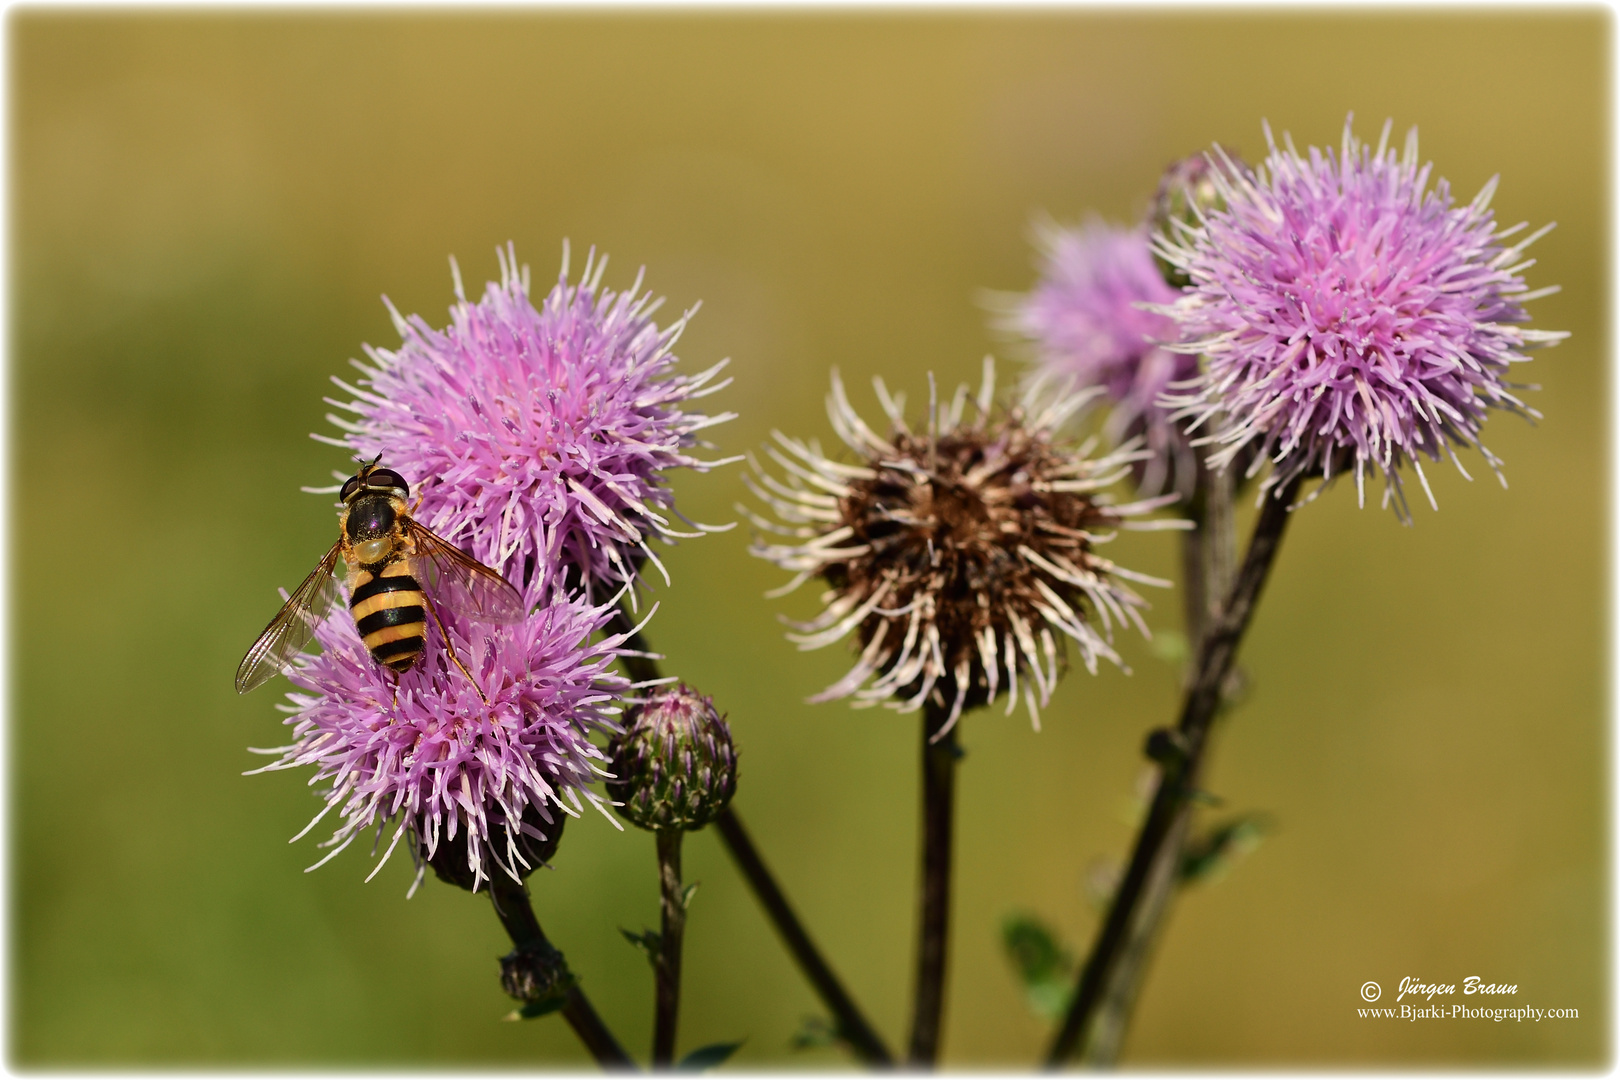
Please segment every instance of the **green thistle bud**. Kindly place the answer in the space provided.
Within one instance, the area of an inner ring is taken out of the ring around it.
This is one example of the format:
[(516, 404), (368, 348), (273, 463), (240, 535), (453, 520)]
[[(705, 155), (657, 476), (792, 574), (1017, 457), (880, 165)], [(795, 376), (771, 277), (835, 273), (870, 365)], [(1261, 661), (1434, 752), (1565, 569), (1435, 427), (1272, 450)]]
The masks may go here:
[[(1173, 241), (1177, 239), (1177, 231), (1171, 223), (1177, 221), (1192, 228), (1200, 223), (1202, 214), (1212, 209), (1224, 209), (1225, 201), (1214, 179), (1214, 170), (1207, 156), (1200, 154), (1174, 162), (1163, 173), (1149, 213), (1148, 224), (1151, 232), (1163, 235)], [(1155, 252), (1155, 263), (1168, 284), (1175, 288), (1188, 288), (1192, 280), (1181, 270), (1173, 266)], [(1227, 157), (1241, 167), (1241, 163), (1234, 152), (1226, 151)]]
[(727, 806), (736, 788), (736, 755), (727, 724), (708, 699), (683, 685), (658, 691), (626, 715), (626, 730), (612, 740), (607, 750), (615, 777), (606, 784), (610, 797), (619, 803), (618, 814), (634, 825), (649, 830), (699, 830), (713, 820)]

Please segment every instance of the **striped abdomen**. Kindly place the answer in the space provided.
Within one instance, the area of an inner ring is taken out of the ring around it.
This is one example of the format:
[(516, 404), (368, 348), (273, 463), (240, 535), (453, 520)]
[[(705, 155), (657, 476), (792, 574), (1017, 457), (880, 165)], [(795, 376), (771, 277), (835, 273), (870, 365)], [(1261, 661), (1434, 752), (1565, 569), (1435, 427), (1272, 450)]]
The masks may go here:
[(363, 642), (377, 662), (401, 674), (409, 670), (423, 652), (425, 637), (425, 600), (419, 584), (410, 574), (408, 560), (402, 559), (384, 567), (376, 575), (364, 570), (358, 571), (350, 600), (350, 608)]

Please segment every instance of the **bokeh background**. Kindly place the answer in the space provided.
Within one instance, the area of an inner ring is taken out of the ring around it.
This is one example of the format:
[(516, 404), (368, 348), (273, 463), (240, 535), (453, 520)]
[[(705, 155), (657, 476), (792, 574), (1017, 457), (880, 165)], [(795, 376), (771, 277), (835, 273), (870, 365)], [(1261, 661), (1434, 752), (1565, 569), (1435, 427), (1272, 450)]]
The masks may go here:
[[(808, 12), (163, 13), (13, 9), (9, 15), (12, 461), (10, 1059), (18, 1067), (586, 1065), (563, 1021), (508, 1024), (494, 959), (509, 947), (486, 903), (432, 881), (407, 903), (408, 859), (362, 885), (371, 864), (359, 846), (313, 874), (313, 839), (286, 844), (317, 806), (296, 775), (239, 776), (281, 739), (274, 687), (239, 699), (229, 684), (241, 652), (334, 536), (328, 499), (298, 493), (346, 461), (306, 435), (327, 427), (321, 397), (364, 343), (397, 343), (379, 296), (443, 324), (455, 254), (471, 289), (496, 274), (494, 246), (512, 240), (540, 286), (555, 277), (563, 238), (612, 253), (607, 285), (624, 288), (641, 265), (670, 313), (704, 303), (679, 349), (689, 371), (730, 355), (737, 383), (710, 402), (741, 414), (713, 434), (725, 452), (759, 447), (773, 427), (829, 439), (821, 401), (835, 363), (872, 416), (871, 374), (910, 390), (972, 378), (990, 349), (982, 294), (1032, 284), (1031, 217), (1134, 219), (1167, 162), (1218, 141), (1258, 158), (1262, 117), (1303, 144), (1336, 144), (1348, 111), (1367, 138), (1391, 115), (1465, 199), (1500, 171), (1499, 219), (1560, 223), (1536, 248), (1531, 281), (1564, 289), (1533, 306), (1538, 325), (1574, 335), (1529, 367), (1542, 424), (1497, 417), (1485, 431), (1513, 486), (1431, 469), (1441, 509), (1407, 528), (1340, 488), (1300, 514), (1243, 655), (1253, 690), (1220, 734), (1210, 785), (1232, 811), (1266, 811), (1276, 830), (1223, 879), (1185, 894), (1152, 971), (1124, 1059), (1135, 1066), (1594, 1066), (1608, 1060), (1605, 711), (1608, 15), (1594, 9), (1556, 13)], [(902, 1040), (912, 953), (916, 717), (801, 704), (848, 664), (840, 650), (796, 655), (775, 619), (814, 599), (763, 600), (784, 575), (748, 557), (743, 529), (675, 548), (650, 637), (678, 672), (729, 709), (743, 757), (738, 807), (824, 948), (891, 1043)], [(1036, 734), (1024, 714), (966, 721), (946, 1060), (954, 1066), (1027, 1066), (1047, 1041), (999, 949), (1006, 914), (1034, 912), (1082, 950), (1098, 920), (1086, 878), (1126, 851), (1143, 734), (1175, 708), (1177, 668), (1134, 639), (1123, 644), (1136, 673), (1071, 674)], [(690, 919), (682, 1047), (742, 1037), (745, 1067), (843, 1068), (838, 1051), (789, 1049), (802, 1018), (820, 1011), (710, 832), (687, 841), (688, 877), (702, 881)], [(651, 973), (618, 933), (657, 921), (652, 838), (595, 818), (576, 823), (534, 891), (540, 916), (619, 1035), (640, 1054), (650, 1038)], [(1522, 1023), (1361, 1021), (1359, 985), (1468, 977), (1519, 984), (1515, 1004), (1579, 1009), (1579, 1020)], [(673, 481), (692, 517), (725, 520), (745, 491), (737, 467)], [(1121, 563), (1174, 575), (1174, 537), (1155, 533), (1118, 542)], [(1155, 626), (1178, 627), (1178, 598), (1156, 596)]]

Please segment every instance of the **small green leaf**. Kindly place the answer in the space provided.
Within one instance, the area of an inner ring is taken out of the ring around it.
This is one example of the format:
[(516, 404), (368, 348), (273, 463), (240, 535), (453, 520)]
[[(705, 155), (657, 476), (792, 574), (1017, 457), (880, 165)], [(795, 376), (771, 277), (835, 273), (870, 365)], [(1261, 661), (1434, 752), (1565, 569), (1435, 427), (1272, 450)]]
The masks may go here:
[(790, 1047), (796, 1051), (832, 1047), (844, 1041), (836, 1026), (831, 1022), (821, 1016), (811, 1015), (802, 1018), (800, 1027), (790, 1041)]
[(1002, 930), (1003, 947), (1020, 978), (1027, 984), (1044, 980), (1072, 966), (1072, 960), (1059, 944), (1053, 931), (1035, 917), (1025, 914), (1014, 914), (1004, 918)]
[(683, 911), (688, 909), (693, 896), (701, 883), (699, 882), (693, 882), (683, 887), (679, 899), (680, 904)]
[(1002, 929), (1003, 947), (1024, 988), (1027, 1002), (1035, 1014), (1047, 1020), (1055, 1019), (1065, 1012), (1072, 993), (1071, 977), (1075, 964), (1072, 954), (1062, 945), (1053, 931), (1038, 919), (1030, 915), (1014, 914), (1004, 919)]
[(1240, 858), (1252, 851), (1273, 827), (1268, 816), (1261, 814), (1247, 814), (1231, 819), (1189, 840), (1183, 852), (1179, 876), (1182, 884), (1218, 880)]
[(661, 934), (653, 930), (644, 930), (638, 934), (621, 927), (620, 932), (628, 942), (642, 951), (647, 957), (650, 963), (656, 966), (661, 950)]
[(674, 1066), (674, 1071), (687, 1072), (702, 1072), (720, 1065), (730, 1058), (734, 1052), (743, 1045), (743, 1040), (729, 1043), (717, 1043), (702, 1047), (687, 1054)]

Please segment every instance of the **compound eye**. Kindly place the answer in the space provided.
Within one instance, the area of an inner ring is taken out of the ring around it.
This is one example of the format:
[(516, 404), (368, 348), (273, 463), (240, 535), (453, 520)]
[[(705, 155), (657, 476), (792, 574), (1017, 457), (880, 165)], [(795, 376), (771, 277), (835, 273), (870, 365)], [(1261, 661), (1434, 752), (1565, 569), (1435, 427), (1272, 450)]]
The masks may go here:
[(350, 497), (356, 492), (360, 484), (360, 478), (357, 476), (348, 479), (343, 486), (340, 493), (340, 501), (347, 502)]
[(369, 488), (386, 490), (397, 489), (408, 492), (408, 486), (403, 478), (396, 472), (386, 469), (378, 469), (371, 472), (367, 478), (367, 484)]

